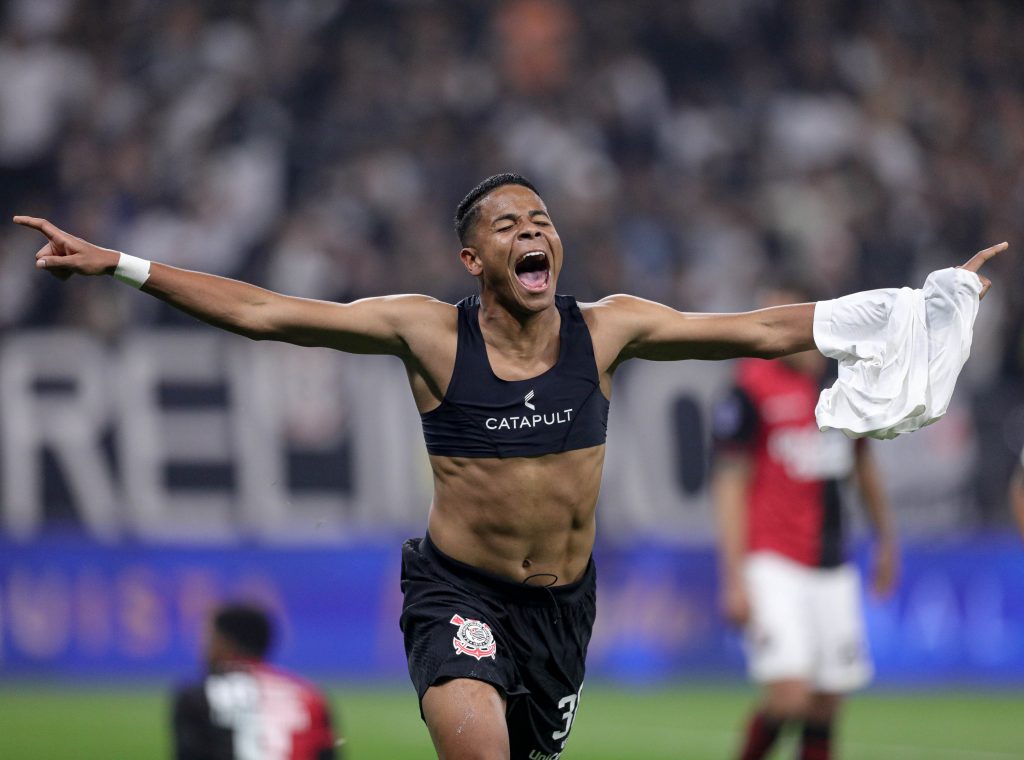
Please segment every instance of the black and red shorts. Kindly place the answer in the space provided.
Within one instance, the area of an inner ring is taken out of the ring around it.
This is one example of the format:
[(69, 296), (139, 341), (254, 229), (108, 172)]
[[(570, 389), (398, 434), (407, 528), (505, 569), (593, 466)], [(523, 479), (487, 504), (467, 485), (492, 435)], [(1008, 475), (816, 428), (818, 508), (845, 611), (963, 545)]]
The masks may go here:
[(557, 757), (565, 745), (578, 705), (585, 672), (585, 659), (596, 613), (596, 571), (592, 559), (581, 579), (573, 584), (545, 587), (516, 583), (445, 556), (427, 537), (407, 540), (403, 546), (401, 586), (405, 598), (401, 620), (410, 675), (421, 701), (429, 686), (454, 678), (470, 678), (493, 684), (507, 700), (506, 712), (512, 760)]

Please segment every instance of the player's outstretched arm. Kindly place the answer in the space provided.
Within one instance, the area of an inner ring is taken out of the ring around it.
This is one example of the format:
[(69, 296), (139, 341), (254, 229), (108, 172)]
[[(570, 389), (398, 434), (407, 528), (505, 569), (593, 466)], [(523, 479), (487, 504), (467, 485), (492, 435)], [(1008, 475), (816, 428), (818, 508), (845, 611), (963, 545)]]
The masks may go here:
[[(439, 318), (444, 305), (426, 296), (395, 296), (368, 299), (344, 304), (285, 296), (241, 281), (135, 259), (136, 266), (148, 266), (148, 274), (129, 271), (128, 278), (137, 277), (132, 283), (144, 291), (207, 323), (256, 340), (277, 340), (301, 345), (329, 347), (349, 352), (404, 355), (409, 349), (405, 334), (407, 329), (421, 329)], [(16, 215), (14, 222), (41, 232), (49, 241), (36, 254), (36, 266), (64, 280), (73, 275), (115, 275), (124, 259), (120, 252), (100, 247), (69, 234), (44, 219)]]
[(772, 358), (814, 348), (812, 328), (814, 303), (796, 304), (734, 314), (684, 313), (654, 302), (628, 295), (614, 295), (594, 304), (592, 314), (601, 335), (609, 335), (612, 343), (620, 347), (618, 361), (637, 358), (659, 361), (672, 361), (688, 359), (720, 360), (747, 356), (763, 358)]
[[(614, 295), (590, 306), (593, 321), (613, 345), (619, 347), (618, 361), (633, 358), (666, 361), (689, 359), (725, 359), (743, 357), (774, 358), (815, 348), (813, 335), (814, 303), (779, 306), (749, 312), (729, 314), (684, 313), (654, 302), (628, 295)], [(1005, 242), (976, 253), (961, 268), (976, 273), (989, 260), (1009, 246)], [(984, 297), (991, 285), (990, 280), (979, 274), (982, 284), (980, 297)]]

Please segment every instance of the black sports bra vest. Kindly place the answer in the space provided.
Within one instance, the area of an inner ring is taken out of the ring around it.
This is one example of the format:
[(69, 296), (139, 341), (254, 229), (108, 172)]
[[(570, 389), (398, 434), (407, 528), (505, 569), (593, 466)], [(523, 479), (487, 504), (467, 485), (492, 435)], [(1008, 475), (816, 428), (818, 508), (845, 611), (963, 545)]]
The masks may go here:
[(510, 381), (499, 379), (491, 369), (478, 319), (480, 304), (478, 295), (467, 298), (458, 303), (458, 338), (455, 366), (445, 397), (439, 407), (420, 416), (428, 452), (434, 455), (487, 458), (528, 457), (591, 447), (605, 443), (609, 402), (601, 391), (590, 333), (573, 296), (556, 295), (555, 302), (561, 317), (559, 358), (551, 369), (531, 379)]

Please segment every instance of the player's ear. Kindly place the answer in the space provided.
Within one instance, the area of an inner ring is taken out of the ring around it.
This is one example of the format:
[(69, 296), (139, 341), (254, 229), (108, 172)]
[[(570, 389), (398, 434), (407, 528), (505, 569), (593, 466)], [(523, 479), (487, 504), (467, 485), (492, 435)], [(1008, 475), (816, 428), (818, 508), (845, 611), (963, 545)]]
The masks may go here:
[(460, 258), (467, 271), (474, 276), (479, 276), (482, 272), (482, 263), (476, 248), (470, 247), (464, 247), (460, 252)]

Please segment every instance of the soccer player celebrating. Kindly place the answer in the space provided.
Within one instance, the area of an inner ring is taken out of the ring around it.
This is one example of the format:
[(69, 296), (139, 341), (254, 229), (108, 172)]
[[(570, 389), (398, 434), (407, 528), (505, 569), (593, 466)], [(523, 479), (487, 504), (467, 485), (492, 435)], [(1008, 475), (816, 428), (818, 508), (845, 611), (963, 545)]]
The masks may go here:
[[(425, 536), (405, 542), (401, 585), (406, 599), (401, 619), (411, 676), (437, 753), (443, 759), (551, 760), (561, 754), (575, 717), (584, 675), (584, 660), (595, 615), (596, 573), (591, 557), (595, 533), (595, 510), (604, 459), (607, 415), (614, 371), (628, 359), (675, 360), (781, 356), (814, 348), (815, 304), (799, 304), (740, 314), (687, 314), (629, 295), (615, 295), (587, 305), (556, 293), (564, 250), (547, 207), (531, 183), (517, 174), (500, 174), (482, 181), (460, 204), (455, 217), (462, 265), (479, 283), (479, 293), (453, 306), (419, 294), (371, 298), (343, 304), (288, 297), (237, 281), (184, 270), (94, 246), (41, 219), (18, 217), (14, 221), (41, 231), (49, 241), (36, 255), (36, 265), (58, 276), (111, 274), (206, 322), (241, 335), (366, 354), (391, 354), (402, 360), (422, 422), (435, 487)], [(977, 254), (963, 269), (973, 272), (1006, 245)], [(974, 304), (989, 283), (970, 274)]]
[[(740, 760), (757, 760), (767, 755), (786, 722), (802, 725), (800, 757), (804, 760), (826, 760), (831, 754), (832, 725), (843, 694), (866, 684), (872, 672), (860, 607), (860, 584), (857, 569), (843, 558), (840, 483), (854, 475), (876, 539), (874, 589), (879, 595), (890, 592), (896, 576), (896, 544), (885, 493), (866, 439), (850, 440), (837, 431), (819, 432), (814, 410), (826, 379), (826, 358), (817, 352), (802, 352), (774, 361), (747, 359), (737, 365), (735, 386), (714, 410), (716, 452), (711, 489), (719, 528), (722, 606), (726, 619), (746, 631), (750, 675), (764, 687), (762, 702), (748, 726)], [(765, 306), (807, 299), (806, 289), (788, 285), (767, 293)]]

